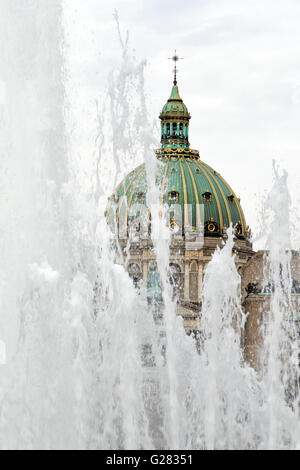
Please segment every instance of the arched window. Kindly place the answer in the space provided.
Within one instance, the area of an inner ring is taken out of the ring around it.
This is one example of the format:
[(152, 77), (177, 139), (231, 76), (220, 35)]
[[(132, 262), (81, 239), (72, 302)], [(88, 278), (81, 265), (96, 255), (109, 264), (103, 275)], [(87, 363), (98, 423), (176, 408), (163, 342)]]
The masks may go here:
[(174, 297), (178, 295), (179, 297), (182, 293), (183, 289), (183, 278), (181, 268), (177, 263), (170, 263), (169, 268), (169, 282), (173, 289), (173, 295)]
[(172, 133), (173, 137), (177, 137), (177, 124), (178, 123), (174, 122), (172, 128), (173, 126), (173, 130)]
[(196, 261), (192, 261), (190, 265), (189, 280), (189, 293), (190, 301), (193, 302), (198, 302), (198, 265)]
[(140, 267), (135, 263), (133, 263), (129, 265), (128, 270), (129, 275), (132, 280), (136, 288), (138, 284), (142, 277)]
[(140, 191), (139, 190), (136, 194), (136, 198), (138, 202), (144, 202), (145, 200), (145, 193)]
[(179, 137), (182, 139), (184, 137), (183, 132), (183, 123), (180, 123), (179, 132)]
[(197, 273), (198, 271), (197, 262), (195, 261), (194, 260), (191, 264), (190, 268), (190, 272)]
[(170, 138), (170, 123), (167, 123), (166, 128), (167, 126), (167, 137), (166, 135), (167, 139)]

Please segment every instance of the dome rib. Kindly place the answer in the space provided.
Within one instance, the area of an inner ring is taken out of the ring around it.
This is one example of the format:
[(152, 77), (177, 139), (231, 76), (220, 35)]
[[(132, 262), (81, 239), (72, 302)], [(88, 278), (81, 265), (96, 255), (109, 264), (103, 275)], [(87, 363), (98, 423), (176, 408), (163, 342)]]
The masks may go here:
[(201, 223), (201, 218), (200, 205), (199, 196), (195, 179), (190, 167), (185, 160), (185, 163), (189, 171), (192, 182), (195, 197), (196, 205), (196, 220), (195, 227), (197, 227), (197, 225)]
[(163, 205), (165, 192), (166, 192), (166, 187), (167, 177), (170, 161), (171, 160), (168, 160), (166, 165), (163, 177), (161, 188), (161, 195), (160, 199), (161, 205)]
[(232, 194), (234, 196), (235, 204), (237, 210), (240, 218), (240, 221), (243, 227), (243, 233), (247, 232), (246, 231), (246, 226), (247, 226), (244, 214), (241, 206), (239, 200), (229, 184), (225, 181), (221, 174), (216, 172), (215, 171), (212, 167), (207, 164), (208, 163), (200, 162), (204, 165), (208, 168), (209, 168), (211, 172), (215, 172), (216, 175), (221, 181), (224, 185), (228, 191), (229, 192), (228, 196)]
[(228, 224), (229, 227), (232, 222), (232, 219), (231, 212), (229, 208), (227, 200), (223, 191), (216, 178), (215, 177), (211, 168), (207, 167), (209, 173), (215, 182), (217, 186), (218, 187), (222, 198), (224, 202), (227, 214)]
[[(201, 165), (202, 169), (205, 174), (207, 178), (210, 183), (211, 188), (214, 194), (215, 199), (217, 206), (219, 215), (220, 227), (221, 234), (224, 226), (223, 216), (221, 207), (220, 203), (216, 190), (206, 169), (204, 169), (204, 165)], [(197, 163), (198, 165), (198, 162)]]
[[(221, 180), (227, 189), (228, 189), (229, 193), (233, 195), (235, 200), (235, 205), (238, 211), (240, 219), (241, 225), (242, 223), (242, 230), (244, 235), (246, 231), (246, 223), (244, 214), (238, 198), (237, 197), (235, 193), (230, 186), (219, 173), (218, 176)], [(209, 169), (210, 167), (212, 171), (212, 169), (210, 166)]]
[(184, 172), (181, 161), (179, 160), (178, 159), (179, 163), (181, 172), (183, 189), (184, 199), (184, 227), (186, 227), (189, 225), (188, 210), (188, 199), (186, 182)]

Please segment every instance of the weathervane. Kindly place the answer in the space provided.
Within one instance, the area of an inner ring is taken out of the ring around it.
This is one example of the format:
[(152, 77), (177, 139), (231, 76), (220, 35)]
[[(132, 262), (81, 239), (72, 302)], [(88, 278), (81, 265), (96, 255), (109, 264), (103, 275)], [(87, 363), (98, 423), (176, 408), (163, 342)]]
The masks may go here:
[(177, 63), (178, 61), (183, 59), (184, 58), (180, 58), (177, 54), (177, 52), (175, 49), (175, 53), (173, 57), (171, 58), (169, 58), (169, 60), (173, 60), (175, 64), (175, 67), (173, 73), (174, 71), (174, 85), (177, 85)]

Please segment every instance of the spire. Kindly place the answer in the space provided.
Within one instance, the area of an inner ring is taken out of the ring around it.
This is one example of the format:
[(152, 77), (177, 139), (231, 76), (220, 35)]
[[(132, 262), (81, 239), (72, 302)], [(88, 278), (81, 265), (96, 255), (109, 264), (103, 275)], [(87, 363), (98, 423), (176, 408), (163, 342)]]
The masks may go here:
[(172, 88), (171, 95), (169, 99), (170, 100), (178, 100), (182, 101), (181, 96), (180, 98), (178, 86), (174, 84)]
[(173, 60), (175, 64), (173, 85), (170, 97), (160, 113), (161, 127), (161, 139), (162, 149), (167, 148), (187, 150), (189, 149), (189, 141), (188, 136), (190, 115), (186, 106), (180, 96), (177, 84), (177, 75), (178, 71), (177, 67), (177, 63), (180, 59), (175, 49), (175, 55), (169, 60)]
[(177, 62), (181, 59), (177, 54), (176, 49), (174, 56), (169, 59), (174, 61), (175, 65), (174, 70), (174, 74), (173, 85), (170, 97), (163, 107), (159, 116), (161, 123), (161, 147), (156, 152), (158, 158), (170, 157), (175, 158), (186, 158), (199, 159), (199, 151), (190, 149), (189, 136), (189, 124), (191, 116), (179, 93), (177, 78), (178, 71), (177, 66)]
[(177, 84), (177, 63), (178, 61), (183, 59), (184, 58), (180, 58), (177, 54), (177, 52), (175, 48), (175, 53), (173, 57), (171, 58), (169, 58), (169, 60), (173, 60), (175, 64), (174, 71), (173, 69), (174, 76), (174, 80), (173, 82), (175, 87)]

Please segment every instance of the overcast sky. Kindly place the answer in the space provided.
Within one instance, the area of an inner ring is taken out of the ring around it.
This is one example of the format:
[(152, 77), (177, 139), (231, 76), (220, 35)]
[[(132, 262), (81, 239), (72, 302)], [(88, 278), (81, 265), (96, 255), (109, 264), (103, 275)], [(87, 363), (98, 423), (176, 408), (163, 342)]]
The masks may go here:
[(130, 32), (130, 47), (138, 60), (147, 58), (146, 77), (146, 87), (151, 118), (155, 118), (169, 95), (172, 82), (172, 64), (168, 60), (175, 48), (184, 60), (179, 63), (179, 91), (193, 117), (190, 126), (190, 140), (192, 148), (199, 149), (202, 159), (222, 174), (240, 197), (247, 221), (255, 229), (257, 222), (257, 209), (262, 194), (272, 185), (272, 159), (276, 159), (289, 173), (289, 182), (294, 206), (300, 201), (300, 128), (300, 0), (163, 0), (119, 0), (112, 2), (101, 0), (66, 0), (70, 28), (68, 34), (72, 71), (83, 94), (91, 101), (105, 91), (110, 70), (117, 66), (120, 60), (120, 50), (113, 13), (117, 9), (122, 30)]

